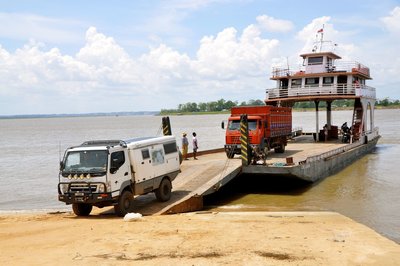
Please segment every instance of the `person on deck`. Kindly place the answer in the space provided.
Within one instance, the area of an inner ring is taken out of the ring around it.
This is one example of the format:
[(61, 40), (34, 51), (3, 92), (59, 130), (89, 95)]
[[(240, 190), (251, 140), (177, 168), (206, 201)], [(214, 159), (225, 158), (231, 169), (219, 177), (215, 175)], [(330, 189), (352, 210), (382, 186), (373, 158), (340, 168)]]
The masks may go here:
[(197, 160), (197, 156), (196, 158), (198, 147), (198, 142), (196, 136), (197, 136), (195, 132), (192, 133), (193, 137), (192, 143), (193, 147), (193, 154), (194, 160)]
[(184, 160), (188, 160), (187, 156), (188, 150), (188, 143), (189, 145), (188, 140), (186, 136), (188, 135), (185, 133), (181, 134), (183, 135), (182, 140), (182, 152), (183, 158)]
[(328, 126), (326, 123), (325, 126), (323, 128), (325, 140), (325, 143), (328, 139)]

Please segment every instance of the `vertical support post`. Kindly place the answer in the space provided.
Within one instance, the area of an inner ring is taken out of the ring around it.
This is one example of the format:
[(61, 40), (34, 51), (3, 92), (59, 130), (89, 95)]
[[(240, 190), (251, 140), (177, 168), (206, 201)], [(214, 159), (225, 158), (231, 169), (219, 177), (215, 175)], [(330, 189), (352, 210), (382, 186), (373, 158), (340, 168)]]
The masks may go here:
[(172, 135), (171, 125), (170, 124), (170, 120), (168, 116), (167, 117), (163, 117), (162, 120), (163, 135), (165, 136), (170, 135)]
[(241, 134), (240, 137), (241, 148), (241, 152), (242, 166), (246, 166), (250, 164), (251, 156), (251, 151), (249, 143), (248, 132), (248, 123), (247, 114), (243, 114), (241, 115), (240, 126), (240, 130)]
[(317, 141), (318, 143), (319, 139), (319, 101), (317, 100), (315, 101), (313, 102), (315, 102), (316, 114), (316, 137), (315, 141)]
[(331, 111), (332, 101), (328, 101), (326, 102), (327, 104), (326, 108), (327, 112), (327, 122), (328, 128), (330, 131), (331, 127), (331, 121), (332, 121), (331, 119), (332, 115)]

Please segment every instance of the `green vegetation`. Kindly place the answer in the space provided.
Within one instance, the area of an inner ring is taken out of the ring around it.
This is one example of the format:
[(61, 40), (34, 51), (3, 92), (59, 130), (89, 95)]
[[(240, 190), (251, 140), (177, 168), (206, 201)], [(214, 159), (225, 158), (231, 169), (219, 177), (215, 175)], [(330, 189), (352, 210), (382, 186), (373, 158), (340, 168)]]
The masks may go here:
[(381, 100), (377, 100), (376, 102), (376, 106), (382, 108), (400, 108), (400, 100), (392, 100), (386, 97), (387, 98), (385, 98)]
[(229, 112), (232, 107), (239, 106), (256, 106), (254, 105), (260, 106), (265, 105), (264, 101), (260, 100), (250, 100), (246, 102), (241, 102), (239, 105), (238, 101), (235, 101), (220, 99), (221, 100), (204, 103), (200, 102), (201, 103), (190, 102), (183, 104), (179, 104), (177, 109), (162, 109), (159, 115), (174, 114), (200, 113), (206, 113), (208, 114), (224, 112), (224, 111)]
[[(354, 100), (334, 100), (332, 104), (332, 109), (344, 109), (350, 107), (352, 108), (354, 105)], [(297, 109), (307, 109), (311, 108), (314, 109), (315, 107), (315, 103), (312, 101), (308, 101), (310, 102), (299, 102), (295, 103), (294, 107), (292, 108)], [(319, 108), (325, 108), (326, 106), (326, 102), (322, 101), (319, 104)]]

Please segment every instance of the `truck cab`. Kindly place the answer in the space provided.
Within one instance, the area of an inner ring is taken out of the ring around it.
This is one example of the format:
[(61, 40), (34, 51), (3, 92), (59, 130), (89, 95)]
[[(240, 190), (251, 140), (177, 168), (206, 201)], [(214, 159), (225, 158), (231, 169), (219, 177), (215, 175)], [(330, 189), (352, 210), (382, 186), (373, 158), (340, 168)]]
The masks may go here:
[(292, 119), (291, 109), (286, 107), (264, 106), (247, 106), (243, 107), (233, 107), (231, 110), (231, 115), (228, 119), (228, 123), (225, 136), (225, 151), (228, 158), (233, 158), (235, 154), (241, 154), (241, 144), (240, 140), (241, 134), (240, 127), (241, 119), (241, 115), (246, 114), (247, 116), (248, 130), (248, 141), (253, 153), (261, 154), (265, 158), (267, 153), (270, 149), (274, 149), (276, 153), (283, 153), (287, 144), (287, 138), (291, 135)]
[[(228, 119), (228, 123), (225, 138), (226, 142), (225, 147), (226, 153), (229, 158), (233, 158), (235, 154), (240, 154), (240, 147), (241, 149), (240, 142), (240, 116), (233, 116)], [(261, 140), (264, 135), (265, 125), (266, 127), (266, 121), (262, 121), (262, 117), (258, 116), (248, 116), (248, 129), (249, 139), (250, 145), (254, 147), (260, 144)]]
[(93, 206), (101, 207), (113, 205), (116, 213), (121, 216), (125, 215), (132, 206), (133, 195), (140, 195), (155, 191), (157, 199), (161, 201), (167, 201), (171, 196), (172, 182), (180, 171), (180, 164), (179, 151), (177, 147), (175, 137), (171, 136), (163, 136), (165, 137), (133, 139), (124, 141), (120, 140), (88, 141), (78, 146), (68, 148), (65, 152), (64, 157), (60, 164), (58, 192), (60, 201), (71, 204), (75, 214), (82, 216), (89, 215)]

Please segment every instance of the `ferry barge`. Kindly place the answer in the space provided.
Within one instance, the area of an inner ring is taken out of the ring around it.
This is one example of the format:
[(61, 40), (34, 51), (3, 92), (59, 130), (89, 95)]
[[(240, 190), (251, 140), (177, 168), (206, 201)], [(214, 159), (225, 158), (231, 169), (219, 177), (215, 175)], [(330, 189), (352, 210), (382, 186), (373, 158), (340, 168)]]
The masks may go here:
[[(315, 143), (328, 140), (336, 144), (326, 151), (307, 157), (303, 160), (293, 162), (293, 157), (286, 158), (286, 163), (273, 163), (265, 165), (243, 165), (242, 173), (282, 175), (301, 179), (313, 182), (337, 172), (372, 150), (380, 137), (378, 129), (374, 124), (374, 113), (376, 97), (375, 88), (366, 85), (366, 81), (371, 79), (369, 68), (359, 62), (353, 61), (349, 62), (341, 61), (341, 57), (332, 51), (325, 51), (323, 47), (330, 43), (323, 40), (323, 31), (320, 31), (321, 36), (311, 53), (302, 54), (303, 64), (299, 69), (293, 70), (289, 67), (281, 68), (273, 68), (271, 80), (276, 80), (276, 87), (267, 89), (265, 103), (274, 106), (293, 107), (296, 102), (313, 101), (315, 105), (315, 131), (312, 135)], [(341, 131), (337, 126), (332, 124), (332, 102), (341, 99), (350, 99), (354, 101), (353, 114), (349, 134), (348, 144), (342, 144), (337, 133)], [(326, 122), (324, 131), (319, 123), (319, 106), (321, 102), (326, 102)], [(308, 149), (313, 149), (313, 146), (307, 146)]]

